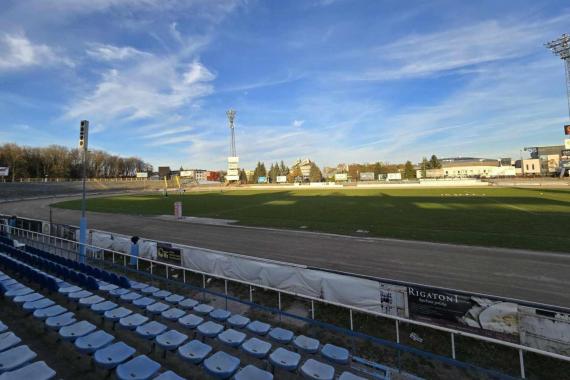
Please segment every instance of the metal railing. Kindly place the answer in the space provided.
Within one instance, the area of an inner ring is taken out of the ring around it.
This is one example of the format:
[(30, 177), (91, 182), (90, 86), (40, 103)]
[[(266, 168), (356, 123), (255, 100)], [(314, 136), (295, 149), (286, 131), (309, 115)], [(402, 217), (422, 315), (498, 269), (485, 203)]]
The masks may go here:
[[(526, 379), (524, 353), (532, 353), (563, 361), (570, 362), (570, 356), (563, 355), (515, 343), (429, 323), (383, 313), (294, 292), (225, 276), (206, 272), (169, 263), (141, 257), (118, 251), (89, 244), (85, 244), (87, 254), (96, 259), (95, 254), (102, 251), (111, 255), (112, 264), (117, 264), (127, 267), (131, 257), (136, 259), (136, 271), (140, 270), (140, 262), (148, 263), (150, 274), (154, 275), (158, 268), (164, 267), (166, 280), (169, 280), (169, 273), (173, 271), (182, 271), (182, 283), (187, 283), (186, 273), (188, 272), (202, 276), (202, 288), (206, 289), (207, 278), (219, 279), (224, 281), (225, 296), (228, 296), (228, 281), (238, 283), (249, 287), (249, 302), (253, 303), (253, 288), (259, 288), (277, 293), (278, 310), (282, 311), (282, 295), (287, 295), (310, 301), (311, 307), (311, 318), (315, 320), (315, 303), (321, 303), (348, 310), (350, 331), (354, 331), (354, 313), (357, 312), (393, 320), (396, 334), (396, 343), (400, 344), (400, 324), (403, 323), (427, 328), (442, 332), (448, 333), (451, 345), (451, 358), (456, 360), (457, 346), (456, 337), (464, 337), (517, 350), (520, 367), (520, 377)], [(60, 255), (77, 259), (77, 253), (80, 243), (75, 241), (15, 227), (0, 224), (0, 232), (8, 233), (13, 238), (31, 240), (52, 246)]]

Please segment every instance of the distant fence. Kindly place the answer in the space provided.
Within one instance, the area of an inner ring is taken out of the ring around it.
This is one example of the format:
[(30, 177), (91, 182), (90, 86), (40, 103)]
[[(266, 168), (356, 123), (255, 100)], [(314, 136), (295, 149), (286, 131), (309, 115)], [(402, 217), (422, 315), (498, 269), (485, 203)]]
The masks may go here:
[[(143, 257), (135, 257), (136, 263), (136, 270), (147, 270), (151, 276), (158, 276), (168, 280), (178, 279), (184, 284), (194, 279), (201, 278), (199, 285), (206, 290), (208, 278), (213, 278), (223, 282), (227, 296), (228, 283), (236, 283), (249, 288), (249, 301), (253, 303), (253, 289), (260, 289), (272, 292), (276, 295), (276, 309), (283, 313), (282, 302), (284, 297), (292, 297), (309, 303), (311, 319), (315, 319), (315, 304), (322, 304), (337, 308), (346, 312), (343, 316), (339, 314), (337, 323), (344, 324), (343, 318), (347, 318), (347, 328), (351, 331), (355, 331), (355, 314), (379, 317), (392, 321), (396, 344), (401, 344), (400, 331), (402, 325), (413, 326), (443, 333), (448, 335), (450, 347), (450, 357), (455, 361), (457, 357), (458, 339), (463, 338), (483, 343), (499, 346), (517, 351), (521, 377), (526, 378), (524, 353), (534, 354), (547, 358), (570, 362), (570, 356), (552, 352), (543, 349), (531, 347), (517, 343), (434, 324), (374, 310), (325, 299), (321, 296), (313, 296), (227, 276), (219, 273), (208, 272), (176, 264)], [(12, 236), (31, 244), (36, 243), (48, 245), (63, 255), (69, 256), (76, 254), (79, 244), (75, 240), (75, 228), (71, 226), (65, 226), (48, 232), (55, 232), (63, 237), (34, 231), (30, 224), (28, 228), (12, 227), (2, 224), (0, 231), (11, 233)], [(132, 256), (128, 253), (122, 252), (108, 247), (86, 244), (86, 250), (92, 258), (97, 258), (100, 253), (114, 265), (126, 268)], [(450, 296), (440, 292), (435, 298)]]

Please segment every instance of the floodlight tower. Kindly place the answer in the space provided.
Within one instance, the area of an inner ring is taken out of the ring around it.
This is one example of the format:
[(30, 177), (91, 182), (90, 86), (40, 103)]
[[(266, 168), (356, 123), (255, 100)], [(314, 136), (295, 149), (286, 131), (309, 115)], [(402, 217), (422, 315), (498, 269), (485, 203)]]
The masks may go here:
[(235, 138), (234, 123), (236, 112), (235, 110), (231, 109), (229, 109), (226, 113), (226, 114), (228, 118), (229, 127), (231, 131), (230, 151), (230, 155), (231, 157), (235, 157), (237, 155), (236, 151)]
[(568, 108), (569, 116), (570, 118), (570, 35), (565, 33), (557, 39), (552, 41), (545, 44), (546, 47), (551, 50), (554, 54), (558, 56), (564, 61), (565, 65), (566, 84), (567, 94)]

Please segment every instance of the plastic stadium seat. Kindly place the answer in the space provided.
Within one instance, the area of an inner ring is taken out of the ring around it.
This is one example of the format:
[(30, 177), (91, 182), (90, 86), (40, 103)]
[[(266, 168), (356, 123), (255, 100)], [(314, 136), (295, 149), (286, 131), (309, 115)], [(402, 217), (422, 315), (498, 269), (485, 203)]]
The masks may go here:
[(109, 310), (104, 313), (104, 318), (113, 322), (115, 322), (132, 314), (133, 312), (130, 310), (126, 308), (122, 307), (120, 307), (113, 309)]
[(366, 380), (366, 378), (355, 375), (353, 373), (346, 371), (339, 376), (338, 380)]
[(272, 328), (268, 335), (270, 338), (276, 342), (283, 344), (289, 344), (292, 340), (294, 336), (294, 334), (292, 331), (278, 327)]
[(156, 342), (162, 349), (170, 351), (176, 349), (184, 343), (188, 338), (188, 336), (179, 332), (175, 330), (170, 330), (161, 334), (156, 337)]
[(253, 321), (247, 325), (246, 329), (251, 332), (260, 335), (266, 335), (269, 331), (271, 327), (272, 326), (268, 324), (263, 322), (257, 321)]
[(135, 281), (130, 281), (131, 287), (133, 289), (140, 290), (148, 287), (149, 285), (147, 284)]
[(134, 313), (119, 320), (119, 325), (123, 328), (130, 330), (134, 330), (139, 326), (145, 323), (149, 320), (149, 318), (140, 314), (136, 313)]
[(34, 318), (41, 320), (44, 320), (48, 318), (60, 315), (68, 311), (67, 309), (59, 305), (52, 305), (52, 306), (45, 308), (35, 310), (33, 314)]
[(243, 333), (232, 329), (228, 329), (219, 334), (217, 337), (221, 342), (231, 347), (239, 347), (244, 341), (247, 335)]
[(17, 303), (18, 304), (23, 304), (27, 302), (32, 302), (44, 298), (44, 296), (38, 293), (30, 293), (30, 294), (14, 297), (13, 302)]
[(83, 289), (77, 286), (70, 285), (68, 286), (59, 288), (58, 293), (63, 294), (68, 294), (80, 291)]
[(216, 320), (222, 322), (226, 321), (231, 315), (232, 314), (228, 311), (223, 309), (215, 309), (210, 312), (209, 315), (211, 318)]
[(123, 342), (117, 342), (95, 352), (94, 357), (94, 362), (99, 366), (106, 369), (113, 369), (118, 365), (129, 359), (136, 351), (135, 349), (129, 346)]
[(98, 303), (91, 306), (91, 310), (96, 313), (102, 315), (106, 312), (114, 309), (118, 307), (119, 306), (115, 303), (110, 301), (103, 301), (105, 302)]
[(239, 358), (228, 354), (222, 351), (218, 351), (210, 357), (205, 359), (203, 364), (205, 369), (207, 373), (219, 379), (227, 379), (231, 377), (237, 370), (239, 368), (240, 362)]
[(113, 342), (114, 336), (111, 335), (102, 330), (99, 330), (79, 338), (75, 341), (75, 345), (77, 349), (81, 352), (85, 354), (90, 354), (108, 345)]
[(56, 372), (49, 367), (48, 367), (46, 363), (42, 361), (40, 361), (23, 367), (17, 370), (5, 373), (0, 376), (0, 380), (49, 380), (55, 378)]
[(349, 351), (345, 348), (333, 345), (334, 344), (325, 344), (321, 350), (321, 355), (325, 358), (338, 364), (348, 364), (350, 356)]
[(176, 308), (171, 308), (167, 310), (162, 312), (161, 315), (166, 319), (172, 321), (176, 321), (186, 315), (186, 313), (184, 310)]
[(1, 321), (0, 322), (0, 333), (2, 333), (8, 331), (9, 328)]
[(198, 314), (203, 315), (207, 315), (212, 311), (215, 309), (210, 305), (206, 304), (199, 304), (198, 306), (194, 307), (193, 311)]
[(325, 364), (313, 359), (309, 359), (302, 365), (300, 370), (302, 374), (306, 379), (317, 380), (333, 380), (335, 371), (331, 365)]
[(312, 338), (302, 335), (300, 335), (295, 338), (293, 342), (294, 346), (300, 350), (307, 353), (315, 353), (317, 352), (320, 345), (320, 342), (316, 339)]
[(38, 301), (27, 302), (23, 304), (23, 309), (27, 312), (33, 312), (38, 309), (41, 309), (49, 307), (55, 305), (55, 302), (50, 299), (46, 298), (42, 298), (44, 299), (36, 300)]
[(142, 289), (141, 290), (142, 293), (147, 294), (149, 295), (154, 293), (160, 290), (159, 288), (152, 286), (148, 286)]
[(97, 304), (101, 303), (105, 301), (105, 299), (97, 295), (94, 295), (89, 297), (83, 298), (79, 300), (79, 305), (83, 307), (90, 307), (96, 304)]
[(30, 349), (27, 345), (22, 345), (2, 352), (0, 354), (0, 373), (17, 369), (33, 360), (37, 357), (37, 354)]
[(249, 339), (242, 344), (241, 349), (246, 353), (255, 358), (262, 359), (266, 357), (273, 346), (269, 343), (254, 337)]
[(241, 315), (237, 314), (233, 314), (227, 321), (232, 328), (243, 328), (247, 326), (250, 322), (250, 319)]
[(274, 366), (288, 371), (292, 371), (296, 370), (299, 364), (301, 357), (298, 353), (291, 351), (285, 349), (281, 347), (279, 347), (269, 355), (269, 359), (270, 363)]
[(150, 305), (146, 307), (146, 311), (154, 315), (158, 315), (167, 310), (170, 308), (170, 305), (161, 302), (157, 302), (155, 303)]
[(21, 339), (12, 332), (5, 332), (0, 334), (0, 352), (6, 351), (7, 350), (17, 345), (21, 342)]
[(202, 335), (206, 337), (213, 338), (220, 334), (224, 329), (225, 328), (221, 325), (211, 321), (204, 322), (206, 323), (201, 324), (197, 327), (197, 331)]
[(178, 323), (185, 327), (186, 327), (190, 329), (194, 329), (202, 323), (203, 323), (204, 319), (201, 317), (192, 314), (188, 314), (178, 319)]
[(131, 302), (131, 303), (136, 300), (143, 297), (142, 295), (136, 292), (127, 292), (129, 293), (122, 294), (120, 297), (120, 299), (127, 302)]
[(273, 380), (273, 375), (269, 372), (260, 369), (253, 365), (248, 365), (236, 373), (233, 379), (236, 380)]
[(174, 294), (172, 294), (170, 295), (164, 299), (167, 302), (171, 304), (177, 304), (183, 300), (184, 300), (184, 297), (180, 295)]
[(172, 294), (171, 292), (164, 290), (160, 290), (151, 294), (153, 295), (152, 296), (159, 299), (164, 299)]
[(141, 325), (136, 328), (136, 333), (141, 337), (147, 339), (153, 339), (167, 330), (167, 326), (163, 324), (156, 321), (152, 321), (145, 324)]
[(146, 307), (155, 303), (156, 301), (155, 299), (148, 297), (142, 297), (133, 301), (133, 305), (134, 305), (140, 308), (145, 308), (146, 310)]
[(191, 298), (186, 298), (178, 303), (178, 306), (183, 309), (188, 310), (188, 309), (192, 309), (198, 305), (199, 303), (199, 302)]
[(77, 301), (83, 298), (85, 298), (89, 297), (93, 295), (94, 294), (86, 290), (76, 292), (68, 294), (68, 298), (71, 300)]
[(198, 340), (193, 340), (179, 347), (177, 351), (179, 356), (193, 364), (200, 364), (212, 351), (212, 347)]
[(110, 291), (109, 294), (110, 295), (117, 298), (125, 294), (131, 292), (127, 289), (121, 288), (117, 288), (115, 289)]
[(99, 289), (100, 291), (109, 292), (111, 291), (120, 288), (116, 285), (107, 283), (107, 284), (100, 286)]
[(5, 297), (12, 298), (29, 294), (34, 293), (34, 290), (30, 288), (26, 287), (16, 288), (12, 288), (8, 289), (6, 293), (4, 295)]
[(62, 327), (67, 326), (76, 322), (75, 314), (72, 312), (67, 312), (58, 316), (50, 317), (46, 319), (45, 324), (48, 329), (58, 330)]
[(168, 371), (161, 374), (154, 378), (154, 380), (184, 380), (186, 379), (182, 377), (176, 374), (176, 373), (172, 371)]
[(151, 379), (160, 370), (161, 366), (160, 364), (152, 360), (145, 355), (141, 355), (136, 357), (125, 363), (119, 365), (116, 370), (116, 375), (119, 380), (144, 380)]
[(80, 337), (84, 336), (92, 332), (96, 329), (96, 326), (87, 321), (80, 321), (73, 324), (60, 328), (59, 333), (60, 337), (64, 340), (69, 341), (73, 341)]

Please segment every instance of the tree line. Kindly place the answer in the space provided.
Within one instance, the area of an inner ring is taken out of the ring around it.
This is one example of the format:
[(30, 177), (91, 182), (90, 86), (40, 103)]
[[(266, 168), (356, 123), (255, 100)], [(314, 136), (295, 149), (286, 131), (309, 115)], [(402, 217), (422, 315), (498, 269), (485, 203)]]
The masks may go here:
[[(0, 145), (0, 166), (8, 166), (10, 171), (8, 179), (15, 181), (21, 178), (54, 178), (77, 179), (82, 178), (82, 153), (77, 149), (70, 149), (66, 147), (55, 145), (40, 148), (36, 147), (21, 146), (11, 143)], [(137, 172), (148, 172), (153, 170), (151, 165), (136, 157), (122, 157), (98, 150), (92, 150), (87, 154), (86, 169), (86, 176), (92, 178), (135, 177)]]

